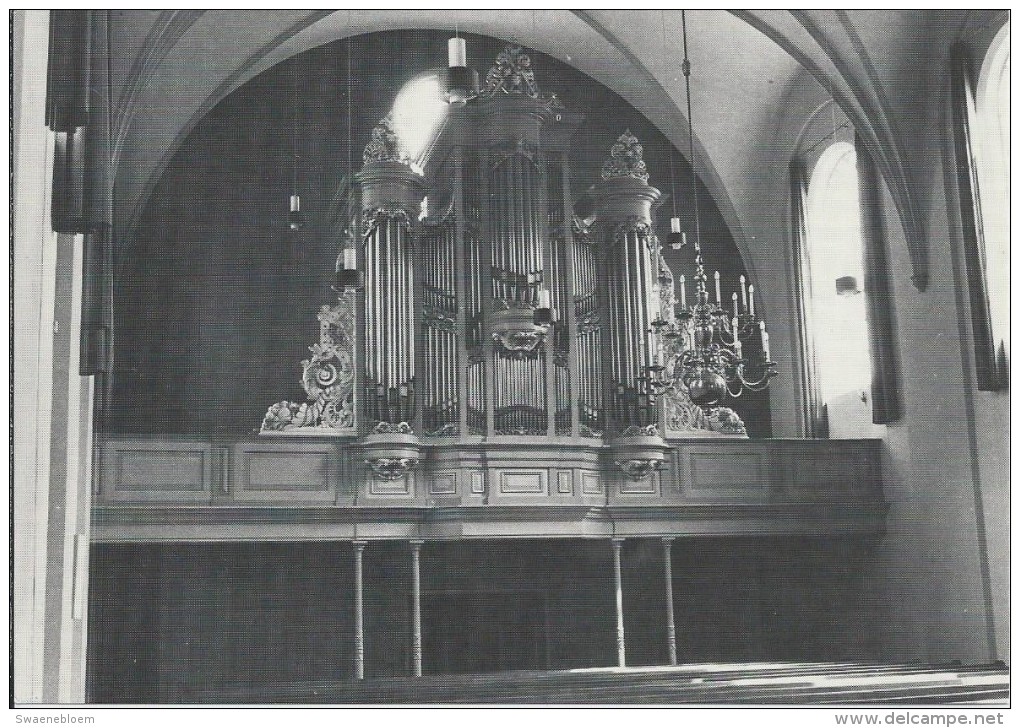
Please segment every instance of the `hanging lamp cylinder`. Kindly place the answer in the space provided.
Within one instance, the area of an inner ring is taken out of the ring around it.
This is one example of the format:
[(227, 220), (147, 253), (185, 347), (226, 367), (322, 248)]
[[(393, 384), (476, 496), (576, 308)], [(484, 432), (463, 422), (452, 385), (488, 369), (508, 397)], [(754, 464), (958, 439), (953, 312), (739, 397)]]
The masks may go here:
[(289, 211), (287, 219), (288, 227), (293, 231), (301, 230), (305, 224), (305, 217), (300, 208), (300, 196), (293, 193), (290, 197)]
[(458, 37), (453, 37), (448, 40), (448, 64), (450, 68), (463, 67), (467, 65), (466, 43), (465, 39)]

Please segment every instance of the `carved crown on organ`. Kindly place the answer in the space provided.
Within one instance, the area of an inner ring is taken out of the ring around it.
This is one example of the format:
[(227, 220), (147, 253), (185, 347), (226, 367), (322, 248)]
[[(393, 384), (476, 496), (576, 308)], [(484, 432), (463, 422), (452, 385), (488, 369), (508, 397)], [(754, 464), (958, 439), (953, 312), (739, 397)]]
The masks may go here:
[(571, 139), (584, 117), (567, 110), (555, 95), (540, 93), (530, 56), (513, 45), (499, 54), (476, 98), (451, 110), (420, 174), (406, 157), (389, 115), (373, 130), (357, 180), (362, 208), (342, 258), (359, 271), (363, 286), (342, 288), (336, 305), (322, 307), (320, 341), (302, 368), (308, 402), (274, 404), (263, 421), (262, 433), (349, 436), (376, 478), (399, 479), (426, 456), (428, 443), (442, 439), (559, 438), (563, 443), (609, 444), (610, 457), (629, 477), (645, 477), (664, 460), (663, 434), (745, 434), (741, 423), (727, 412), (707, 414), (691, 403), (682, 386), (660, 395), (649, 387), (645, 370), (662, 348), (653, 322), (673, 315), (673, 277), (660, 252), (651, 215), (660, 192), (649, 184), (641, 144), (628, 130), (613, 144), (594, 190), (595, 219), (581, 220), (574, 214), (569, 165)]

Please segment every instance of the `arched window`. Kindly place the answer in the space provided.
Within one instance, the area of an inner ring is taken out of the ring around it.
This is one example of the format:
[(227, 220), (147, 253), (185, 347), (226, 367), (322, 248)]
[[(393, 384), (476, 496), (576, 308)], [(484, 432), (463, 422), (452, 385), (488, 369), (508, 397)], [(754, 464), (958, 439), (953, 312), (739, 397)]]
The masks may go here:
[(864, 282), (864, 267), (857, 161), (854, 145), (838, 141), (821, 154), (810, 176), (805, 209), (805, 305), (809, 307), (817, 395), (826, 409), (829, 436), (869, 435), (872, 426), (869, 399), (871, 367)]
[(1005, 386), (1009, 340), (1009, 26), (1007, 22), (999, 31), (985, 55), (976, 87), (973, 82), (971, 58), (963, 42), (954, 46), (952, 88), (955, 159), (971, 317), (977, 387), (982, 390), (1001, 390)]
[(979, 200), (983, 230), (985, 271), (992, 339), (1002, 359), (1008, 359), (1009, 337), (1010, 141), (1010, 31), (1007, 22), (994, 39), (981, 66), (974, 107), (974, 152), (979, 182)]

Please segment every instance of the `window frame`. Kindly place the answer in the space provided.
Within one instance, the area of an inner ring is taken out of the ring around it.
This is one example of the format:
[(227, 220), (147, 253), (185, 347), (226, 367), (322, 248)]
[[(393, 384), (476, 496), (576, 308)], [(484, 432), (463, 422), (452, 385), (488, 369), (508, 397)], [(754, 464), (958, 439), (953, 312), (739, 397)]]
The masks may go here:
[[(833, 137), (823, 146), (807, 176), (803, 211), (805, 235), (802, 246), (801, 262), (805, 308), (809, 311), (808, 321), (817, 322), (818, 316), (819, 294), (827, 301), (832, 297), (818, 286), (833, 286), (838, 272), (829, 270), (832, 280), (817, 281), (814, 274), (818, 273), (817, 246), (821, 241), (812, 239), (817, 235), (817, 222), (825, 214), (824, 209), (835, 203), (852, 209), (852, 213), (840, 210), (840, 214), (857, 214), (856, 247), (857, 260), (851, 273), (857, 281), (862, 295), (868, 295), (865, 285), (865, 246), (861, 202), (861, 187), (855, 143)], [(826, 391), (832, 386), (832, 366), (824, 361), (827, 357), (819, 345), (819, 331), (813, 330), (806, 332), (812, 343), (812, 357), (814, 386), (812, 394), (818, 401), (815, 409), (826, 413), (834, 393)], [(870, 394), (872, 375), (871, 349), (872, 345), (866, 297), (863, 304), (860, 335), (867, 350), (867, 374), (856, 386), (839, 396), (859, 389)], [(845, 185), (852, 182), (856, 198), (836, 201), (835, 196), (842, 197)], [(841, 275), (846, 272), (843, 265), (837, 265)], [(840, 238), (839, 242), (849, 244), (854, 242)], [(829, 431), (828, 422), (821, 429)], [(852, 181), (848, 176), (852, 172)]]
[(979, 174), (974, 135), (976, 122), (975, 93), (976, 87), (971, 54), (965, 42), (957, 42), (950, 48), (950, 107), (953, 159), (962, 238), (962, 245), (970, 313), (970, 319), (976, 384), (979, 391), (999, 391), (1006, 388), (1006, 362), (998, 362), (988, 290), (987, 265), (983, 215), (981, 205)]

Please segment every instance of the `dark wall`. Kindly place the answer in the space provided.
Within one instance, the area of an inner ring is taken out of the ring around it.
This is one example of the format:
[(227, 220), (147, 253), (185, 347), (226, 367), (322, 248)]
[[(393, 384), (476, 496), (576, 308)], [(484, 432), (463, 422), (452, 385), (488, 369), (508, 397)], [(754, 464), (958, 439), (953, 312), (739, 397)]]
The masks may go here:
[[(98, 545), (93, 548), (90, 582), (89, 696), (92, 702), (184, 702), (214, 697), (217, 691), (283, 683), (349, 680), (353, 675), (353, 550), (349, 543), (259, 543), (202, 545)], [(562, 669), (616, 665), (616, 624), (611, 545), (608, 540), (425, 543), (421, 561), (424, 663), (426, 674), (489, 672), (511, 669)], [(682, 663), (773, 660), (846, 660), (866, 658), (870, 646), (856, 641), (855, 618), (861, 595), (860, 546), (848, 542), (807, 539), (679, 539), (673, 547), (674, 596), (679, 658)], [(367, 677), (411, 675), (411, 553), (406, 543), (369, 543), (364, 556)], [(629, 665), (668, 664), (662, 543), (658, 538), (625, 541), (622, 557), (627, 658)]]
[[(402, 31), (363, 36), (310, 50), (261, 74), (224, 99), (191, 132), (156, 186), (141, 217), (134, 240), (118, 262), (114, 394), (111, 428), (119, 433), (163, 433), (237, 437), (256, 430), (267, 407), (280, 399), (302, 399), (299, 363), (319, 334), (315, 315), (320, 306), (331, 301), (330, 280), (339, 240), (334, 193), (347, 174), (349, 149), (357, 169), (372, 128), (389, 109), (401, 85), (415, 73), (444, 64), (446, 32)], [(575, 136), (571, 162), (575, 196), (593, 184), (613, 142), (628, 127), (643, 143), (652, 183), (670, 195), (669, 143), (646, 119), (615, 94), (578, 71), (540, 53), (532, 53), (540, 89), (557, 93), (566, 106), (588, 116)], [(722, 271), (725, 291), (733, 291), (744, 267), (724, 221), (702, 187), (701, 220), (707, 266)], [(768, 435), (767, 397), (753, 396), (733, 403), (755, 435)], [(681, 154), (674, 149), (679, 214), (693, 231), (689, 170)], [(285, 228), (287, 205), (293, 182), (295, 148), (297, 153), (297, 187), (310, 224), (296, 235)], [(483, 75), (504, 42), (488, 37), (468, 37), (469, 58)], [(668, 251), (667, 258), (676, 275), (692, 273), (691, 258)], [(347, 136), (347, 53), (352, 64), (351, 144)], [(658, 211), (658, 230), (667, 230), (673, 202), (667, 201)]]

